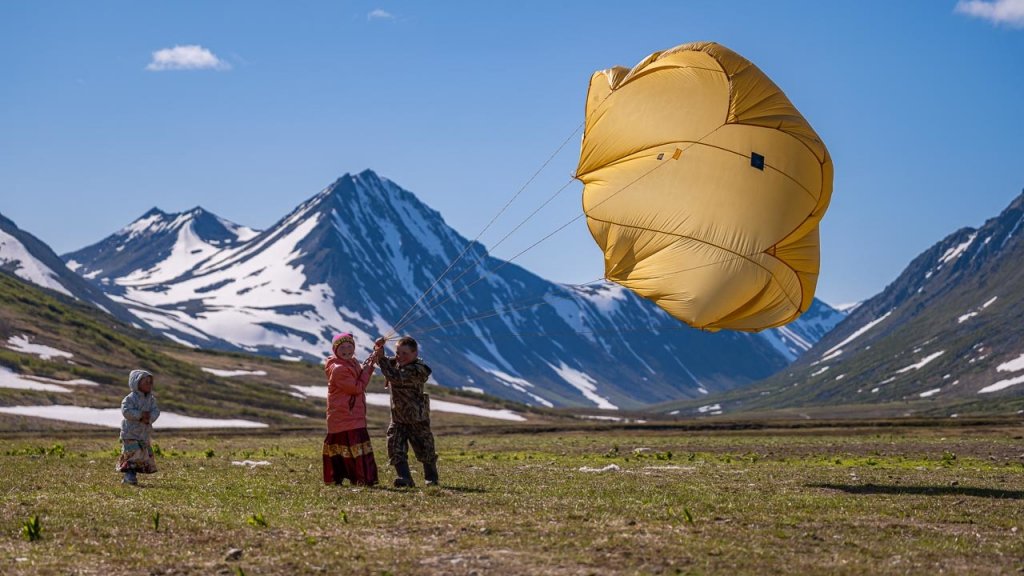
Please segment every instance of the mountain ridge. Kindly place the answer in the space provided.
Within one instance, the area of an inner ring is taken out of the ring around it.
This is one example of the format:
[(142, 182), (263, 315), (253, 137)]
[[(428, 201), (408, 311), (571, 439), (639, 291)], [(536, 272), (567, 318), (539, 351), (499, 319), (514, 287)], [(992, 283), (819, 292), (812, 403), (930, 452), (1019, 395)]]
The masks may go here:
[[(454, 388), (477, 388), (520, 401), (540, 404), (631, 407), (679, 396), (695, 396), (740, 385), (781, 368), (807, 344), (842, 316), (823, 303), (816, 303), (822, 317), (804, 327), (793, 325), (770, 337), (732, 333), (713, 335), (686, 329), (651, 304), (617, 286), (575, 287), (551, 283), (522, 268), (490, 256), (482, 244), (470, 242), (446, 225), (441, 214), (419, 201), (413, 193), (368, 170), (340, 177), (266, 229), (244, 240), (217, 247), (205, 244), (172, 266), (161, 260), (142, 262), (133, 270), (109, 265), (108, 257), (130, 262), (134, 248), (116, 234), (64, 257), (160, 332), (187, 345), (241, 350), (280, 357), (314, 359), (322, 354), (333, 330), (349, 325), (356, 333), (365, 352), (374, 336), (386, 332), (465, 248), (466, 254), (413, 315), (408, 331), (421, 334), (429, 354), (446, 359), (435, 372), (439, 381)], [(560, 333), (540, 350), (528, 335)], [(515, 308), (525, 300), (544, 304), (521, 310)], [(468, 324), (464, 319), (485, 314), (493, 315)], [(142, 217), (122, 230), (141, 228)]]
[(1024, 306), (1024, 208), (1024, 190), (1002, 212), (978, 227), (961, 227), (916, 256), (899, 275), (880, 292), (853, 309), (848, 317), (787, 369), (746, 390), (717, 399), (723, 411), (768, 410), (846, 405), (873, 408), (900, 404), (902, 414), (954, 417), (969, 411), (1013, 412), (1024, 408)]
[(78, 300), (100, 309), (125, 323), (138, 325), (139, 320), (124, 307), (108, 298), (103, 291), (74, 273), (65, 266), (64, 261), (43, 242), (30, 233), (19, 228), (16, 223), (0, 214), (0, 270), (74, 300)]

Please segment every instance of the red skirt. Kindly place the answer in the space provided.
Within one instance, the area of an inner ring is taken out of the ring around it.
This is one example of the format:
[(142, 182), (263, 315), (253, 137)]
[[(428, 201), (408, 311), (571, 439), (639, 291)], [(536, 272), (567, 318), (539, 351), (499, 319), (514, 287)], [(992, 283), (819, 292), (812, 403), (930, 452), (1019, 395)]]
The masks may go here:
[(378, 484), (378, 472), (369, 435), (366, 428), (362, 428), (341, 432), (327, 434), (323, 447), (323, 475), (325, 484), (342, 484), (343, 480), (348, 479), (351, 484), (372, 486)]

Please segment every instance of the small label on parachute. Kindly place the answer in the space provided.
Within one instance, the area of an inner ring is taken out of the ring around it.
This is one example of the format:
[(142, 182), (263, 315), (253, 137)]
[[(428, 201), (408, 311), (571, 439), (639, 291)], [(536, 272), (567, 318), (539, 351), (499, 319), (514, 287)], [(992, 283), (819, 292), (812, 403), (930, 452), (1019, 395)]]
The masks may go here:
[(764, 171), (764, 163), (765, 159), (764, 156), (755, 152), (751, 152), (751, 166), (760, 170)]
[(663, 160), (664, 156), (664, 153), (660, 153), (657, 157), (657, 160)]

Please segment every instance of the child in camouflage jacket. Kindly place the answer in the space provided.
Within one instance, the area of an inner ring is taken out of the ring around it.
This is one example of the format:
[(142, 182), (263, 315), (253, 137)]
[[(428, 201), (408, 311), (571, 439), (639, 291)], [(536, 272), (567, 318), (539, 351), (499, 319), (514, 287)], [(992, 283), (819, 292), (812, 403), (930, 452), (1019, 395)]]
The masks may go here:
[(379, 366), (387, 381), (386, 385), (390, 393), (391, 421), (387, 430), (387, 450), (390, 464), (395, 467), (398, 478), (393, 482), (396, 487), (415, 487), (408, 464), (408, 445), (411, 444), (416, 457), (423, 465), (425, 483), (429, 486), (438, 485), (437, 456), (430, 424), (429, 396), (424, 393), (424, 387), (432, 371), (418, 356), (418, 343), (411, 336), (399, 339), (395, 357), (387, 357), (384, 347), (387, 339), (381, 338), (375, 342), (375, 355)]

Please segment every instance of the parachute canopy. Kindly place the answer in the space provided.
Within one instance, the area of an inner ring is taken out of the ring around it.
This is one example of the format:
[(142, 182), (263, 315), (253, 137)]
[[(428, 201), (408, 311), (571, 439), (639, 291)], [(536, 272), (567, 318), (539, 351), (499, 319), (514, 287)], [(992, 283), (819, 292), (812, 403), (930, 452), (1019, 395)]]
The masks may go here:
[(756, 331), (789, 323), (811, 306), (819, 270), (819, 223), (831, 199), (833, 166), (824, 143), (778, 87), (757, 66), (720, 44), (704, 42), (687, 44), (648, 56), (632, 69), (617, 67), (595, 73), (590, 81), (583, 141), (576, 177), (584, 183), (583, 204), (590, 232), (605, 254), (605, 277), (655, 302), (673, 316), (699, 329)]

